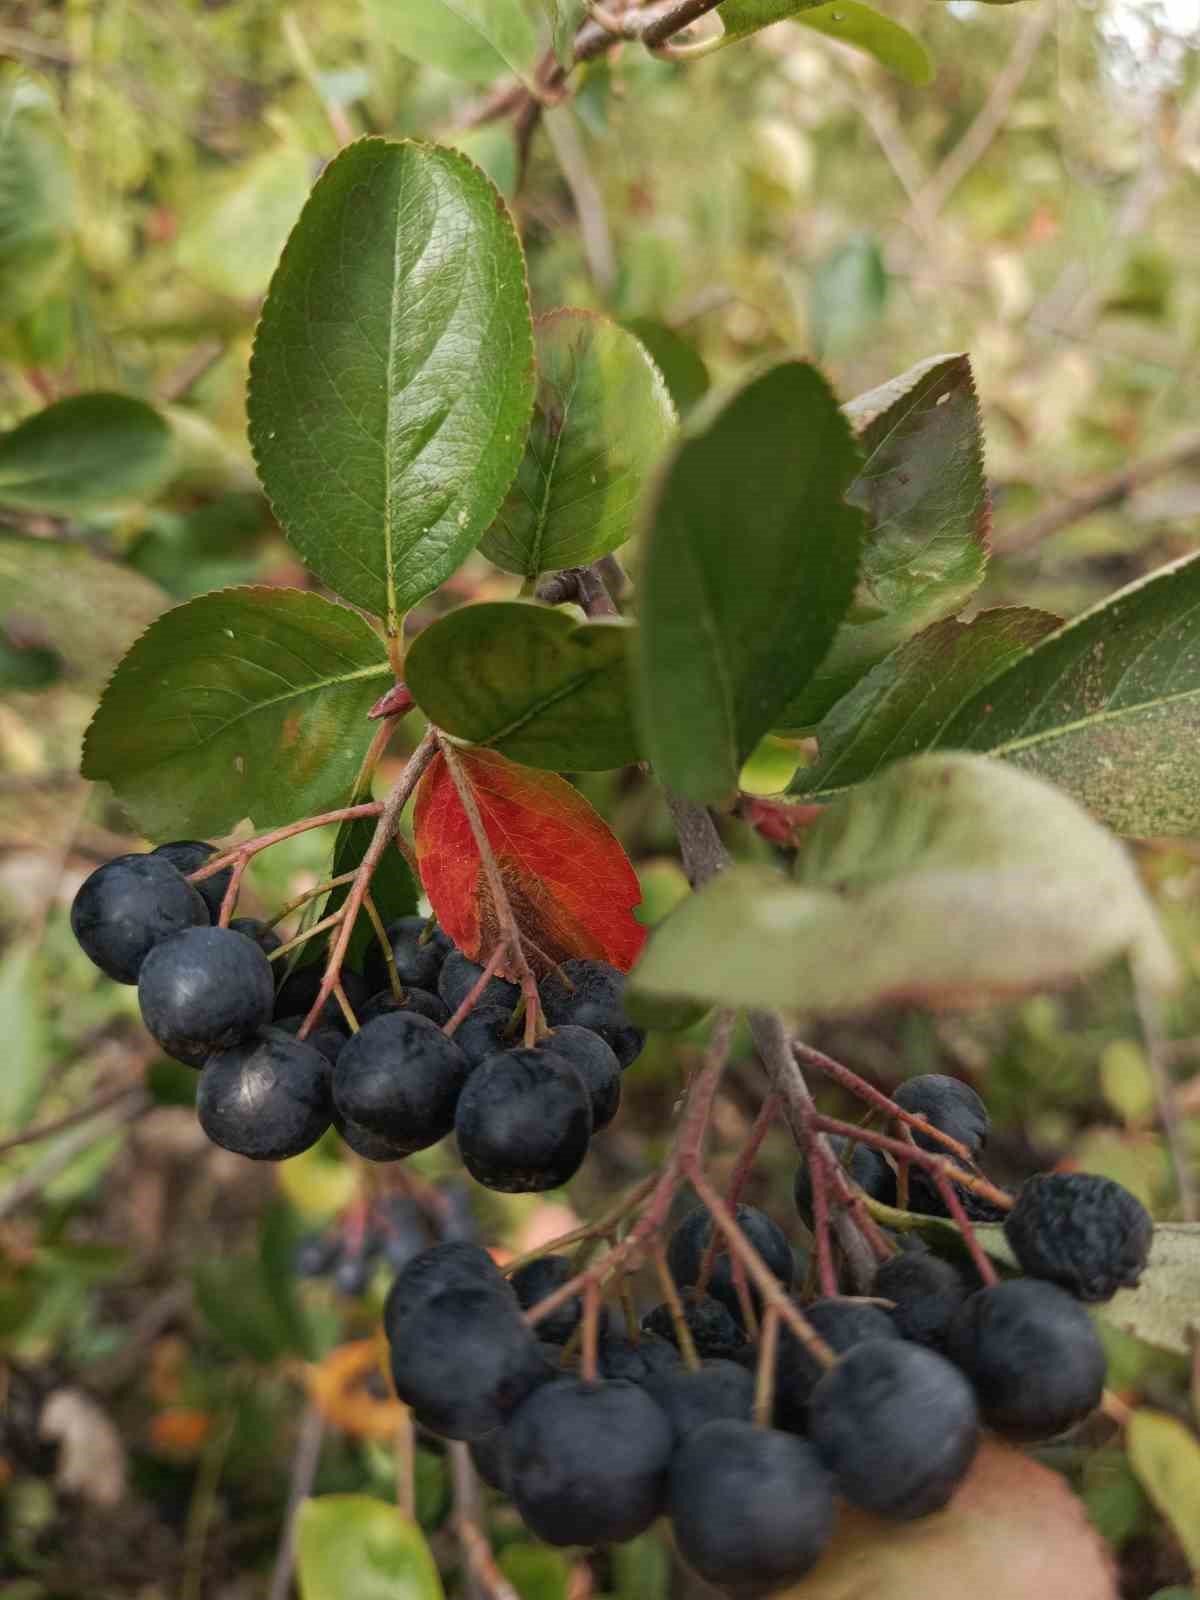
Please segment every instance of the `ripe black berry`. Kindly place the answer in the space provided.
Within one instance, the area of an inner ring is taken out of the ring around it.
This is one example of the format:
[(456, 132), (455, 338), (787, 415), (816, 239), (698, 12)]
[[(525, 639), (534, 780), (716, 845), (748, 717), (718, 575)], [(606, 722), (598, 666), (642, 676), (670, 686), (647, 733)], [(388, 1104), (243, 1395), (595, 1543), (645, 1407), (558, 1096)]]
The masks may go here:
[(953, 1265), (927, 1251), (905, 1251), (882, 1263), (876, 1272), (871, 1291), (873, 1295), (896, 1302), (890, 1316), (901, 1337), (934, 1349), (943, 1348), (952, 1322), (968, 1293), (968, 1284)]
[(662, 1509), (673, 1436), (667, 1417), (643, 1389), (623, 1380), (587, 1383), (575, 1378), (559, 1378), (535, 1392), (515, 1413), (507, 1430), (511, 1464), (511, 1496), (532, 1533), (554, 1545), (623, 1543), (648, 1529)]
[(145, 1026), (168, 1054), (191, 1065), (202, 1065), (209, 1054), (233, 1045), (270, 1020), (274, 996), (273, 975), (267, 957), (256, 944), (231, 930), (208, 926), (186, 929), (155, 945), (142, 964), (138, 982), (138, 998)]
[(905, 1520), (927, 1515), (945, 1506), (965, 1475), (975, 1455), (979, 1437), (978, 1407), (970, 1385), (957, 1368), (935, 1353), (895, 1338), (858, 1343), (817, 1383), (809, 1403), (809, 1434), (846, 1499), (868, 1511)]
[(652, 1334), (643, 1334), (636, 1343), (626, 1335), (611, 1330), (602, 1334), (598, 1344), (598, 1369), (605, 1378), (642, 1383), (653, 1374), (678, 1369), (681, 1365), (681, 1356), (673, 1344)]
[(317, 1049), (271, 1026), (261, 1028), (255, 1036), (210, 1057), (200, 1076), (196, 1104), (199, 1123), (211, 1141), (232, 1152), (256, 1160), (283, 1160), (310, 1148), (330, 1125), (329, 1065)]
[[(785, 1323), (781, 1322), (776, 1365), (774, 1422), (776, 1426), (794, 1432), (807, 1432), (809, 1406), (814, 1389), (824, 1375), (825, 1368), (794, 1335)], [(850, 1298), (830, 1297), (815, 1301), (801, 1309), (818, 1334), (836, 1353), (841, 1354), (866, 1341), (898, 1339), (897, 1329), (883, 1308)]]
[[(933, 1126), (957, 1140), (975, 1157), (985, 1146), (990, 1124), (986, 1106), (974, 1089), (960, 1079), (940, 1074), (924, 1074), (908, 1080), (895, 1091), (893, 1098), (900, 1107), (911, 1114), (922, 1116)], [(914, 1143), (933, 1153), (946, 1154), (946, 1147), (928, 1134), (913, 1128)]]
[[(439, 995), (451, 1013), (455, 1012), (485, 970), (455, 949), (446, 958), (439, 973), (437, 985)], [(491, 978), (477, 1000), (477, 1005), (505, 1005), (510, 1014), (521, 998), (519, 986), (499, 978)]]
[(531, 1390), (552, 1376), (534, 1337), (504, 1285), (476, 1287), (454, 1287), (424, 1298), (404, 1315), (391, 1347), (392, 1372), (398, 1396), (412, 1408), (417, 1421), (432, 1431), (456, 1439), (477, 1439), (497, 1429)]
[[(185, 877), (205, 865), (216, 852), (212, 844), (202, 841), (183, 840), (164, 843), (150, 853), (166, 859)], [(225, 894), (232, 879), (233, 870), (231, 866), (193, 885), (206, 903), (211, 921), (215, 924), (219, 917)]]
[(966, 1300), (952, 1324), (946, 1352), (973, 1383), (983, 1419), (995, 1430), (1020, 1441), (1046, 1438), (1062, 1432), (1087, 1416), (1101, 1400), (1106, 1368), (1104, 1352), (1087, 1311), (1075, 1299), (1052, 1283), (1026, 1278), (1006, 1281), (979, 1290)]
[(1051, 1280), (1088, 1302), (1107, 1301), (1121, 1288), (1136, 1285), (1147, 1262), (1153, 1237), (1153, 1220), (1137, 1198), (1121, 1185), (1099, 1175), (1080, 1173), (1050, 1173), (1031, 1177), (1018, 1192), (1016, 1203), (1005, 1222), (1005, 1233), (1022, 1268), (1033, 1277)]
[(472, 1071), (460, 1096), (455, 1124), (460, 1154), (470, 1174), (484, 1186), (504, 1192), (536, 1192), (562, 1186), (577, 1172), (586, 1155), (592, 1131), (591, 1101), (581, 1077), (566, 1060), (545, 1049), (518, 1049), (493, 1056)]
[[(346, 1031), (330, 1026), (319, 1024), (306, 1036), (306, 1041), (323, 1054), (332, 1067), (349, 1036)], [(292, 1035), (297, 1035), (305, 1020), (304, 1016), (297, 1015), (276, 1020), (271, 1025)]]
[[(935, 1184), (927, 1173), (910, 1167), (908, 1206), (910, 1212), (921, 1215), (944, 1217), (950, 1216), (949, 1208)], [(956, 1182), (953, 1186), (957, 1197), (969, 1219), (976, 1222), (1002, 1222), (1007, 1216), (1007, 1210), (963, 1185)]]
[(699, 1576), (739, 1600), (754, 1600), (803, 1577), (815, 1564), (833, 1533), (834, 1507), (831, 1479), (811, 1445), (790, 1435), (746, 1421), (717, 1420), (691, 1433), (675, 1453), (670, 1469), (668, 1506), (680, 1555)]
[(404, 1160), (411, 1151), (365, 1128), (340, 1114), (335, 1104), (332, 1110), (332, 1123), (338, 1135), (350, 1150), (364, 1159), (379, 1164)]
[[(527, 1311), (568, 1282), (576, 1273), (568, 1257), (561, 1255), (550, 1255), (536, 1259), (514, 1272), (510, 1281), (522, 1308)], [(582, 1312), (582, 1299), (576, 1295), (536, 1323), (536, 1335), (543, 1341), (563, 1346), (568, 1341), (578, 1325)], [(601, 1308), (601, 1329), (605, 1326), (606, 1312)]]
[(646, 1035), (627, 1018), (622, 1006), (625, 978), (617, 969), (603, 962), (582, 960), (569, 960), (542, 981), (540, 992), (543, 1009), (550, 1026), (575, 1025), (596, 1031), (612, 1048), (623, 1070), (629, 1067), (641, 1052)]
[[(453, 947), (447, 936), (434, 926), (431, 930), (428, 919), (418, 916), (406, 916), (388, 925), (387, 932), (401, 986), (412, 986), (429, 991), (435, 990), (442, 965)], [(378, 940), (373, 940), (364, 962), (364, 977), (373, 992), (390, 987), (388, 964)]]
[(401, 1338), (405, 1318), (442, 1293), (457, 1288), (486, 1288), (509, 1300), (510, 1309), (519, 1309), (516, 1297), (488, 1252), (478, 1244), (456, 1241), (430, 1246), (414, 1256), (397, 1276), (388, 1295), (383, 1312), (384, 1329), (389, 1339), (395, 1341)]
[(750, 1421), (756, 1384), (753, 1373), (735, 1362), (721, 1359), (710, 1359), (703, 1362), (699, 1370), (693, 1371), (681, 1366), (648, 1374), (643, 1381), (645, 1389), (660, 1406), (672, 1424), (677, 1444), (698, 1428), (718, 1419)]
[(438, 995), (415, 987), (406, 987), (400, 1000), (396, 998), (390, 989), (381, 990), (370, 997), (361, 1009), (356, 1012), (358, 1023), (362, 1026), (380, 1016), (403, 1012), (419, 1015), (433, 1022), (440, 1028), (449, 1018), (449, 1011)]
[[(891, 1206), (896, 1205), (896, 1180), (894, 1172), (881, 1152), (869, 1146), (856, 1143), (846, 1169), (848, 1177), (872, 1198)], [(802, 1160), (796, 1172), (794, 1182), (794, 1199), (799, 1216), (811, 1230), (813, 1224), (811, 1175), (807, 1160)], [(829, 1141), (835, 1160), (844, 1164), (848, 1141), (844, 1136), (830, 1135)]]
[[(677, 1285), (683, 1289), (698, 1284), (708, 1243), (712, 1235), (712, 1221), (706, 1209), (701, 1206), (689, 1213), (671, 1237), (667, 1254), (669, 1267)], [(737, 1220), (746, 1236), (784, 1288), (789, 1288), (793, 1280), (794, 1263), (791, 1247), (781, 1229), (762, 1210), (744, 1204), (737, 1206)], [(730, 1258), (724, 1240), (720, 1237), (707, 1288), (708, 1294), (720, 1301), (740, 1325), (742, 1315)], [(750, 1283), (750, 1293), (756, 1309), (762, 1304), (757, 1291)]]
[(83, 883), (72, 902), (70, 917), (72, 931), (87, 956), (109, 977), (126, 984), (136, 984), (142, 963), (152, 948), (164, 939), (187, 928), (209, 926), (210, 916), (203, 898), (165, 857), (150, 853), (119, 856), (95, 870)]
[[(254, 942), (269, 956), (282, 945), (282, 939), (275, 929), (261, 920), (253, 917), (232, 918), (229, 924), (231, 930), (240, 933)], [(205, 880), (205, 884), (199, 885), (202, 889), (209, 880)]]
[(513, 1009), (505, 1005), (482, 1005), (474, 1008), (462, 1021), (452, 1035), (473, 1068), (492, 1056), (521, 1045), (522, 1029), (520, 1022), (513, 1026)]
[[(296, 969), (282, 979), (276, 994), (275, 1017), (307, 1016), (318, 994), (324, 975), (324, 962), (316, 961)], [(340, 976), (342, 988), (356, 1017), (360, 1008), (366, 1004), (369, 994), (363, 979), (351, 969), (343, 968)], [(345, 1017), (335, 996), (331, 995), (324, 1004), (318, 1018), (319, 1025), (346, 1028)]]
[(469, 1443), (469, 1451), (476, 1470), (481, 1480), (491, 1488), (507, 1495), (510, 1491), (511, 1466), (507, 1430), (502, 1427)]
[[(684, 1316), (698, 1354), (702, 1357), (721, 1358), (730, 1356), (745, 1343), (745, 1333), (723, 1304), (708, 1295), (698, 1300), (684, 1300)], [(645, 1314), (641, 1322), (644, 1330), (678, 1344), (677, 1334), (670, 1306), (666, 1301)]]
[(575, 1068), (588, 1090), (593, 1112), (593, 1131), (598, 1132), (610, 1123), (620, 1106), (621, 1094), (620, 1064), (611, 1048), (600, 1035), (588, 1029), (565, 1024), (555, 1029), (539, 1042), (537, 1048), (548, 1050), (565, 1059)]
[(400, 1011), (378, 1017), (360, 1029), (343, 1047), (333, 1072), (333, 1096), (339, 1115), (410, 1153), (433, 1145), (454, 1127), (455, 1109), (470, 1068), (460, 1050), (432, 1021), (410, 1012)]

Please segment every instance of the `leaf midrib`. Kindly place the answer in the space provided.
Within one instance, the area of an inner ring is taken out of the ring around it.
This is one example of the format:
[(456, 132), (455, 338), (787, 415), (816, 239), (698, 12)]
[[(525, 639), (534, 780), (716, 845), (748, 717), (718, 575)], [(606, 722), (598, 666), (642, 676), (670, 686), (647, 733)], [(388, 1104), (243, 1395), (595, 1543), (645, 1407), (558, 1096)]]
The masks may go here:
[(613, 663), (603, 663), (595, 667), (580, 671), (555, 690), (544, 695), (538, 700), (531, 703), (526, 711), (501, 728), (472, 742), (488, 748), (494, 748), (503, 740), (518, 732), (541, 714), (556, 705), (610, 670)]

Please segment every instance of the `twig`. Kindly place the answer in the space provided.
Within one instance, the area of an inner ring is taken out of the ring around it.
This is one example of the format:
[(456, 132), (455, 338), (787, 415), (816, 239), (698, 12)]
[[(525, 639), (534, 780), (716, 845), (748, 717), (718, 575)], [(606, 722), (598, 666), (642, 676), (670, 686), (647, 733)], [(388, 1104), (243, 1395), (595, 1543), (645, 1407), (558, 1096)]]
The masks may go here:
[(595, 287), (604, 298), (610, 295), (616, 282), (617, 264), (603, 196), (588, 161), (585, 147), (570, 105), (544, 111), (542, 119), (550, 145), (571, 195), (579, 226), (580, 240), (590, 276)]
[(642, 29), (639, 36), (643, 45), (652, 50), (666, 45), (674, 35), (715, 10), (720, 0), (678, 0), (665, 13)]
[(442, 1031), (447, 1037), (451, 1037), (477, 1004), (483, 992), (495, 976), (506, 955), (505, 943), (499, 943), (488, 958), (480, 975), (475, 981), (454, 1013), (443, 1026)]
[(0, 1219), (9, 1215), (40, 1194), (45, 1187), (87, 1149), (110, 1134), (131, 1123), (149, 1110), (153, 1102), (144, 1091), (139, 1091), (128, 1103), (88, 1121), (86, 1125), (76, 1128), (51, 1149), (5, 1192), (0, 1197)]
[(941, 1171), (934, 1174), (934, 1181), (951, 1218), (957, 1226), (984, 1285), (989, 1287), (997, 1283), (997, 1275), (994, 1267), (981, 1246), (963, 1206), (952, 1184)]
[(490, 1600), (521, 1600), (518, 1592), (499, 1569), (489, 1543), (483, 1530), (478, 1479), (467, 1445), (460, 1441), (450, 1441), (448, 1448), (450, 1457), (454, 1494), (454, 1526), (472, 1579)]
[(774, 1392), (779, 1326), (779, 1313), (771, 1307), (764, 1316), (759, 1346), (753, 1407), (753, 1419), (759, 1426), (770, 1427), (774, 1406)]
[(773, 1090), (765, 1097), (741, 1151), (728, 1185), (727, 1196), (730, 1206), (736, 1208), (763, 1143), (781, 1108), (781, 1100), (777, 1092)]
[(290, 1589), (295, 1557), (296, 1526), (299, 1509), (311, 1493), (319, 1462), (325, 1424), (321, 1411), (311, 1402), (303, 1415), (292, 1460), (283, 1529), (267, 1593), (267, 1600), (286, 1600)]
[(0, 1142), (0, 1156), (4, 1156), (14, 1149), (46, 1139), (77, 1125), (89, 1121), (127, 1097), (144, 1094), (141, 1084), (126, 1084), (102, 1094), (87, 1105), (65, 1114), (51, 1121), (45, 1122)]
[(315, 828), (333, 823), (368, 817), (378, 817), (384, 809), (384, 802), (373, 801), (326, 812), (264, 833), (211, 857), (202, 867), (187, 875), (189, 881), (194, 883), (204, 880), (227, 867), (236, 865), (240, 858), (249, 858), (286, 839)]
[(812, 1119), (815, 1126), (824, 1131), (852, 1139), (923, 1167), (934, 1175), (940, 1174), (1005, 1210), (1012, 1209), (1013, 1197), (977, 1173), (964, 1171), (946, 1158), (932, 1154), (912, 1144), (895, 1139), (878, 1132), (816, 1113)]
[(670, 1313), (680, 1353), (687, 1368), (693, 1371), (699, 1370), (700, 1362), (693, 1336), (687, 1321), (685, 1308), (669, 1266), (661, 1241), (656, 1239), (653, 1253), (656, 1272)]
[(802, 1042), (793, 1040), (791, 1044), (792, 1051), (799, 1060), (815, 1068), (879, 1112), (891, 1119), (928, 1134), (965, 1163), (970, 1164), (972, 1160), (970, 1151), (952, 1136), (937, 1128), (925, 1118), (907, 1111), (856, 1073), (822, 1052)]

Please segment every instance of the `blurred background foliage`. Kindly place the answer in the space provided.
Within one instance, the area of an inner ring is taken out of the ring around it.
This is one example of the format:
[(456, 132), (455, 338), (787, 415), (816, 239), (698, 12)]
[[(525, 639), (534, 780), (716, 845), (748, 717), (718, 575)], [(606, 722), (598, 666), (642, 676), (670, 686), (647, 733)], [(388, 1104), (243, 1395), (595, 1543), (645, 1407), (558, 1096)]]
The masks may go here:
[[(128, 644), (166, 604), (230, 582), (306, 583), (257, 490), (244, 436), (244, 389), (257, 305), (312, 180), (347, 135), (419, 135), (461, 144), (513, 202), (529, 255), (534, 306), (594, 305), (635, 327), (662, 365), (681, 409), (758, 364), (798, 350), (820, 361), (847, 398), (945, 349), (971, 352), (986, 424), (996, 547), (982, 603), (1031, 603), (1069, 614), (1194, 545), (1200, 498), (1200, 276), (1200, 12), (1194, 0), (1044, 0), (1025, 8), (894, 0), (889, 12), (922, 40), (937, 66), (926, 88), (791, 23), (688, 66), (652, 59), (634, 46), (583, 73), (577, 96), (534, 130), (524, 184), (509, 122), (469, 126), (489, 91), (404, 57), (389, 0), (279, 7), (262, 0), (8, 0), (0, 9), (0, 885), (0, 1396), (0, 1573), (11, 1596), (285, 1596), (271, 1579), (290, 1474), (321, 1429), (316, 1489), (395, 1493), (386, 1395), (339, 1388), (337, 1353), (372, 1335), (387, 1274), (380, 1266), (363, 1295), (294, 1278), (296, 1239), (356, 1214), (358, 1178), (326, 1147), (266, 1173), (206, 1145), (189, 1113), (192, 1075), (156, 1058), (138, 1026), (131, 991), (105, 983), (72, 944), (65, 909), (87, 870), (135, 841), (120, 814), (76, 778), (81, 735), (108, 672)], [(1181, 1214), (1148, 1062), (1123, 976), (967, 1017), (908, 1011), (824, 1029), (817, 1042), (889, 1087), (915, 1071), (955, 1070), (985, 1092), (997, 1127), (991, 1165), (1000, 1182), (1061, 1162), (1119, 1177), (1164, 1218)], [(1049, 1449), (1114, 1547), (1129, 1597), (1188, 1591), (1184, 1549), (1121, 1452), (1104, 1439)], [(652, 1599), (683, 1591), (655, 1537), (589, 1563), (535, 1547), (495, 1508), (500, 1565), (525, 1600)], [(584, 1217), (659, 1157), (683, 1072), (704, 1042), (658, 1035), (626, 1088), (626, 1109), (571, 1194)], [(684, 892), (665, 813), (635, 773), (584, 781), (636, 859), (653, 921)], [(1200, 854), (1190, 841), (1139, 844), (1137, 857), (1190, 970), (1200, 977)], [(463, 1213), (481, 1236), (515, 1252), (571, 1225), (566, 1202), (472, 1192)], [(1188, 1363), (1113, 1336), (1113, 1385), (1186, 1418), (1200, 1397)], [(1200, 1159), (1200, 982), (1191, 983), (1168, 1022), (1182, 1138)], [(248, 910), (267, 909), (319, 880), (330, 843), (310, 833), (259, 859)], [(444, 1460), (421, 1444), (415, 1498), (453, 1594), (459, 1594)], [(792, 1156), (782, 1135), (768, 1141), (751, 1197), (789, 1223)], [(717, 1128), (730, 1159), (759, 1102), (747, 1041)], [(803, 751), (770, 739), (749, 764), (747, 787), (781, 789)], [(476, 558), (449, 587), (449, 597), (511, 594), (515, 583)], [(410, 1163), (444, 1205), (454, 1162), (437, 1150)], [(771, 848), (739, 830), (734, 847), (764, 856)], [(49, 433), (29, 419), (67, 401)]]

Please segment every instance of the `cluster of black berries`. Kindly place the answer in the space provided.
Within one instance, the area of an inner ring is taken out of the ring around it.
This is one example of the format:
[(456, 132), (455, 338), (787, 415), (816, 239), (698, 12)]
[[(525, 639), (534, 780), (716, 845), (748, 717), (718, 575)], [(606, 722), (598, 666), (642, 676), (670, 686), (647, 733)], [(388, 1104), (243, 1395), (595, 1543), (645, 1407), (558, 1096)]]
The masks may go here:
[(397, 1191), (357, 1201), (328, 1227), (297, 1240), (292, 1263), (297, 1276), (309, 1279), (328, 1278), (343, 1295), (360, 1296), (366, 1291), (376, 1267), (384, 1266), (398, 1273), (418, 1254), (436, 1242), (477, 1242), (479, 1232), (465, 1186), (449, 1182), (429, 1188), (418, 1200), (412, 1193)]
[(72, 906), (72, 926), (83, 949), (102, 970), (119, 981), (136, 984), (145, 1025), (169, 1056), (202, 1070), (196, 1105), (202, 1127), (215, 1144), (252, 1159), (282, 1160), (309, 1148), (332, 1124), (352, 1150), (371, 1161), (395, 1162), (455, 1132), (464, 1165), (481, 1184), (508, 1192), (542, 1191), (565, 1184), (583, 1163), (592, 1135), (607, 1125), (620, 1106), (620, 1074), (640, 1053), (645, 1037), (622, 1012), (623, 976), (603, 962), (567, 961), (543, 981), (539, 993), (547, 1030), (531, 1048), (522, 1047), (521, 990), (501, 978), (490, 979), (451, 1036), (445, 1030), (484, 972), (420, 917), (404, 917), (387, 929), (393, 961), (374, 946), (361, 974), (344, 969), (341, 985), (360, 1026), (351, 1034), (337, 1001), (328, 1001), (306, 1040), (296, 1037), (322, 983), (319, 964), (295, 969), (277, 987), (268, 954), (280, 944), (271, 929), (249, 918), (214, 927), (229, 881), (228, 870), (192, 884), (186, 879), (214, 854), (209, 843), (183, 841), (110, 861), (86, 879)]

